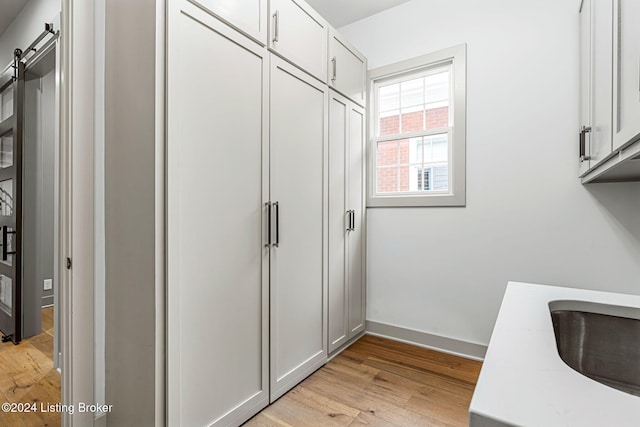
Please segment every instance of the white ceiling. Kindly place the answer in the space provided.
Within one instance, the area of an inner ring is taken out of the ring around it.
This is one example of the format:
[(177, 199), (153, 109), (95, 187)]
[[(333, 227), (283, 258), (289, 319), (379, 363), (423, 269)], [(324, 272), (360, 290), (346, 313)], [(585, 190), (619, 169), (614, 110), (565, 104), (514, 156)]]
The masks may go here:
[(26, 4), (29, 0), (0, 0), (0, 36), (2, 34), (15, 18)]
[(410, 0), (305, 0), (333, 26), (337, 28), (341, 27), (406, 2)]
[[(308, 0), (306, 1), (332, 25), (337, 28), (350, 24), (364, 18), (406, 2), (410, 0)], [(4, 32), (28, 1), (29, 0), (0, 0), (0, 35)]]

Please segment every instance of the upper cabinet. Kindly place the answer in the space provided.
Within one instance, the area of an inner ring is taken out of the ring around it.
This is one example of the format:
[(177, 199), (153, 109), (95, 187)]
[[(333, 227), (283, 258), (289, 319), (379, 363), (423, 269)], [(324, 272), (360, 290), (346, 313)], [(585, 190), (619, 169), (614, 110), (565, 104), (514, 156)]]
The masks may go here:
[(632, 0), (582, 0), (580, 10), (580, 106), (579, 153), (579, 174), (583, 183), (596, 182), (640, 180), (640, 27), (634, 24), (640, 17), (640, 2)]
[(636, 0), (615, 0), (613, 6), (613, 50), (614, 54), (613, 61), (613, 73), (615, 85), (613, 93), (613, 114), (614, 126), (613, 141), (614, 149), (622, 147), (629, 142), (640, 137), (640, 26), (637, 22), (640, 18), (640, 2)]
[(584, 175), (589, 170), (603, 161), (612, 153), (612, 98), (613, 82), (611, 66), (611, 59), (613, 55), (613, 0), (583, 0), (580, 16), (581, 62), (581, 109), (580, 116), (581, 120), (580, 137), (580, 176)]
[(612, 153), (612, 119), (611, 115), (613, 82), (611, 70), (611, 59), (613, 54), (612, 45), (612, 0), (591, 0), (591, 80), (590, 84), (591, 100), (591, 119), (590, 160), (592, 167), (598, 164)]
[(212, 14), (233, 27), (252, 38), (264, 46), (267, 40), (267, 0), (188, 0), (192, 3)]
[(591, 0), (583, 0), (580, 10), (580, 88), (580, 116), (578, 172), (579, 177), (583, 176), (590, 168), (590, 146), (591, 112), (591, 89), (590, 91), (591, 80)]
[(325, 83), (327, 82), (327, 68), (326, 63), (327, 53), (328, 31), (329, 25), (322, 17), (303, 1), (295, 0), (269, 0), (269, 36), (268, 45), (269, 49), (288, 61)]
[(334, 89), (358, 104), (364, 107), (366, 102), (366, 80), (367, 62), (365, 57), (359, 52), (354, 47), (341, 37), (337, 31), (330, 29), (329, 34), (329, 53), (328, 57), (329, 67), (329, 85)]

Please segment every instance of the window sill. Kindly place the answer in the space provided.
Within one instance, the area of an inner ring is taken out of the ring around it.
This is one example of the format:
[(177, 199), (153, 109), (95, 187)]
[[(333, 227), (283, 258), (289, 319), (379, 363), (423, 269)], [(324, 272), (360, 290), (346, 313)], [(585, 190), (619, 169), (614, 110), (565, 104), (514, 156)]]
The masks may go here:
[(392, 208), (395, 207), (466, 207), (466, 201), (465, 194), (434, 194), (432, 195), (400, 195), (378, 196), (369, 196), (367, 200), (367, 208), (388, 207)]

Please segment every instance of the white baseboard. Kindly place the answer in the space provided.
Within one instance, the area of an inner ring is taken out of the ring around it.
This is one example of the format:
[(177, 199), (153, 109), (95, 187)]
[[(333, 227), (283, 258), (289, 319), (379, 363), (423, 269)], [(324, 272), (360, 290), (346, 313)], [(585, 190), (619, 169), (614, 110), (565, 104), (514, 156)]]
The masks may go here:
[(372, 321), (366, 321), (366, 333), (370, 335), (382, 337), (419, 346), (446, 353), (455, 355), (474, 360), (482, 361), (486, 355), (487, 346), (436, 335), (424, 332)]

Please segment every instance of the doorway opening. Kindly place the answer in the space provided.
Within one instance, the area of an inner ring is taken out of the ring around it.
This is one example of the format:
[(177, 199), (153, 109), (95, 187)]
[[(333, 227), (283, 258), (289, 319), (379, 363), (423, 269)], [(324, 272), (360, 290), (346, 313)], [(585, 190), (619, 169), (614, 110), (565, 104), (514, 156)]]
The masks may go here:
[(61, 401), (59, 318), (59, 234), (60, 190), (59, 121), (60, 101), (57, 35), (51, 24), (47, 24), (43, 33), (26, 49), (15, 49), (13, 61), (0, 75), (0, 224), (1, 229), (0, 278), (0, 330), (2, 337), (0, 348), (0, 400), (7, 403), (36, 404), (34, 411), (0, 412), (0, 425), (20, 425), (20, 419), (33, 421), (34, 417), (50, 426), (61, 425), (61, 414), (54, 409)]

